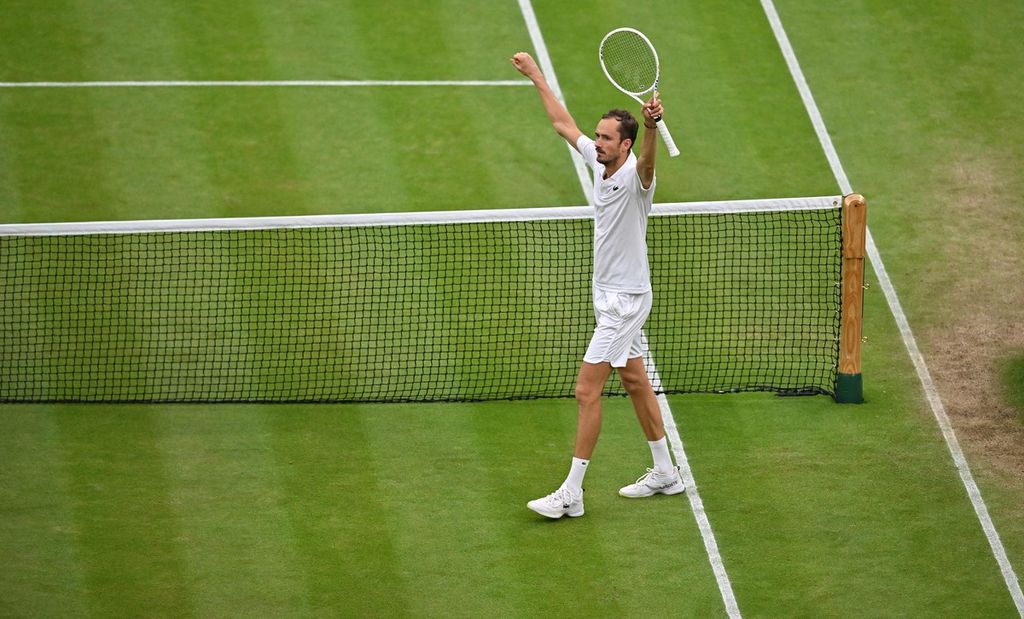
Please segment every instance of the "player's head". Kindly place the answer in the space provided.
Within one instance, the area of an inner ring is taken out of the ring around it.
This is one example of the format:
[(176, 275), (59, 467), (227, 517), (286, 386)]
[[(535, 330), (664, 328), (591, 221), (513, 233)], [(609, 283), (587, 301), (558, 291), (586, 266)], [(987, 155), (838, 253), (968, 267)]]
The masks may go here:
[(629, 155), (630, 149), (635, 142), (639, 126), (638, 122), (630, 112), (620, 109), (613, 109), (602, 116), (595, 133), (598, 155), (597, 160), (605, 166)]

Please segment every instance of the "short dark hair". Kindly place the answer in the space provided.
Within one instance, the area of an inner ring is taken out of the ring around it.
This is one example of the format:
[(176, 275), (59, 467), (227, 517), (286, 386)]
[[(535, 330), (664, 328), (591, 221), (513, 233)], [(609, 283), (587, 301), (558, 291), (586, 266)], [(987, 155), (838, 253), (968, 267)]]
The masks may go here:
[(634, 116), (628, 111), (623, 109), (612, 109), (601, 117), (605, 119), (613, 118), (619, 121), (619, 127), (620, 139), (631, 139), (631, 144), (635, 144), (639, 126), (638, 122)]

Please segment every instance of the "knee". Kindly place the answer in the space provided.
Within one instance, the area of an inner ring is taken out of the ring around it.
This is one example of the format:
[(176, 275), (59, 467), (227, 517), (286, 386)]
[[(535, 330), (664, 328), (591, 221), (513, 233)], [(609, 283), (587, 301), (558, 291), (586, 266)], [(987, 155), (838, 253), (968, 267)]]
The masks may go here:
[(591, 385), (577, 384), (575, 390), (575, 397), (577, 402), (581, 407), (595, 404), (599, 401), (601, 394), (601, 389)]
[(620, 372), (620, 380), (627, 394), (632, 396), (642, 394), (651, 389), (649, 381), (645, 373), (627, 372)]

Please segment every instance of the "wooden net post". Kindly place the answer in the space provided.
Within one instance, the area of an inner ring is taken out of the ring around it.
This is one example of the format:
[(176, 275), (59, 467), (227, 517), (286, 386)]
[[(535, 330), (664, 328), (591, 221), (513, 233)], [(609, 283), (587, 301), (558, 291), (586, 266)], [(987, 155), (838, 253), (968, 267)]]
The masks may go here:
[(835, 395), (835, 401), (842, 403), (863, 403), (863, 389), (861, 367), (861, 351), (863, 308), (864, 263), (866, 237), (866, 214), (867, 206), (864, 197), (858, 194), (844, 196), (842, 220), (843, 254), (841, 293), (840, 353)]

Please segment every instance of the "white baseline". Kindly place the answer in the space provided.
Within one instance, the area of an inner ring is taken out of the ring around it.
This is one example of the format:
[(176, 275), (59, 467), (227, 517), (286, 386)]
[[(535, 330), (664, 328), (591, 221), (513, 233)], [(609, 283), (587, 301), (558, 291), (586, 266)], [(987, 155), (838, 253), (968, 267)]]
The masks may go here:
[[(969, 498), (975, 511), (1020, 616), (1024, 618), (1024, 594), (1012, 566), (961, 448), (924, 359), (869, 229), (866, 240), (867, 252), (882, 290), (899, 329), (905, 346), (914, 365), (923, 389)], [(782, 24), (772, 0), (761, 0), (762, 5), (832, 170), (843, 194), (851, 193), (852, 189)]]

